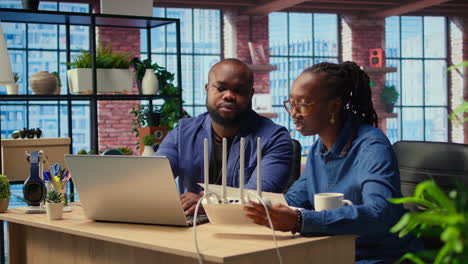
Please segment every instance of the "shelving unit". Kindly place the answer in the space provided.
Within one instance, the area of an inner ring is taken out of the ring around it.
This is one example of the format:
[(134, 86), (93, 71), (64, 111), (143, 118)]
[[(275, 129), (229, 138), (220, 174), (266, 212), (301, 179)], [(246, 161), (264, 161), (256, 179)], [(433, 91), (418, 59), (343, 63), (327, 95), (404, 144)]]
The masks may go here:
[[(181, 46), (180, 21), (177, 19), (146, 17), (141, 17), (118, 15), (79, 13), (43, 11), (34, 12), (18, 9), (0, 9), (0, 20), (3, 22), (30, 23), (60, 25), (65, 25), (66, 43), (66, 57), (68, 62), (70, 62), (70, 26), (89, 26), (90, 42), (90, 51), (92, 59), (92, 70), (93, 74), (92, 83), (92, 89), (93, 93), (88, 95), (72, 94), (67, 89), (67, 94), (57, 95), (39, 95), (29, 94), (29, 89), (25, 95), (0, 95), (0, 101), (66, 101), (68, 110), (68, 134), (71, 139), (72, 143), (70, 147), (70, 153), (73, 149), (72, 116), (72, 101), (90, 101), (90, 106), (91, 148), (97, 153), (99, 149), (98, 136), (98, 120), (97, 115), (98, 101), (119, 100), (147, 100), (151, 108), (154, 99), (179, 98), (179, 116), (182, 112)], [(177, 81), (178, 94), (174, 96), (144, 95), (134, 94), (97, 94), (96, 57), (96, 27), (113, 27), (134, 28), (147, 29), (147, 57), (151, 59), (151, 29), (175, 23), (176, 27)]]

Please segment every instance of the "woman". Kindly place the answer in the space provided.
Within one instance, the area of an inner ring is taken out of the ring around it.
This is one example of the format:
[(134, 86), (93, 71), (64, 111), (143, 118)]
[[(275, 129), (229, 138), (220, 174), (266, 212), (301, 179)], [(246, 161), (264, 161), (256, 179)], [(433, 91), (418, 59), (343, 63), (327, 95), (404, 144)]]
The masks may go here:
[[(293, 119), (297, 130), (303, 135), (319, 135), (320, 139), (312, 146), (304, 172), (284, 196), (290, 206), (305, 208), (301, 210), (294, 210), (284, 205), (278, 204), (271, 207), (270, 213), (275, 230), (299, 232), (303, 235), (330, 234), (355, 234), (359, 236), (356, 242), (356, 258), (359, 263), (384, 263), (394, 260), (414, 246), (414, 241), (409, 237), (400, 239), (394, 234), (389, 233), (389, 229), (397, 222), (404, 213), (403, 206), (389, 203), (386, 198), (401, 197), (398, 165), (390, 142), (377, 126), (378, 120), (372, 101), (369, 77), (358, 65), (352, 62), (345, 62), (341, 64), (327, 63), (320, 63), (305, 70), (293, 83), (289, 100), (284, 102), (285, 108)], [(314, 211), (314, 194), (325, 192), (343, 193), (345, 198), (352, 201), (353, 205), (345, 206), (332, 210)], [(256, 224), (269, 226), (263, 206), (252, 202), (252, 206), (244, 207), (248, 215)]]

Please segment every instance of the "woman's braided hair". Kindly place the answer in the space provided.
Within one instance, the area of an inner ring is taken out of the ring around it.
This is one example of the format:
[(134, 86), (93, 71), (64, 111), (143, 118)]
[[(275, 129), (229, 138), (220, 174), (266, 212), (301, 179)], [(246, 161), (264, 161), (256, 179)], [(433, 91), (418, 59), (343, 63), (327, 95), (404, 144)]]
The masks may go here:
[(347, 61), (339, 64), (324, 62), (316, 64), (311, 67), (306, 69), (303, 73), (320, 73), (324, 74), (322, 81), (323, 87), (330, 90), (329, 97), (340, 97), (343, 101), (343, 111), (352, 113), (358, 119), (375, 127), (378, 127), (378, 118), (372, 103), (372, 96), (369, 78), (367, 74), (354, 62)]

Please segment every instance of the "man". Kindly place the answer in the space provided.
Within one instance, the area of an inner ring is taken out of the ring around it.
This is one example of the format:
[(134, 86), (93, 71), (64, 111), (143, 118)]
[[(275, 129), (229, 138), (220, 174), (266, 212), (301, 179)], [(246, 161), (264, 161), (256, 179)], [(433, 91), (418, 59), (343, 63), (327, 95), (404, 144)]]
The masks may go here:
[(207, 95), (206, 104), (208, 112), (193, 118), (180, 120), (177, 128), (171, 131), (164, 140), (155, 155), (162, 156), (168, 156), (174, 175), (179, 177), (179, 189), (184, 210), (186, 215), (193, 214), (196, 204), (203, 194), (197, 183), (203, 183), (203, 142), (206, 137), (209, 141), (209, 153), (210, 161), (209, 172), (210, 184), (221, 184), (222, 139), (227, 137), (228, 145), (227, 176), (227, 185), (233, 187), (239, 187), (239, 146), (241, 137), (245, 137), (245, 188), (256, 189), (257, 153), (257, 137), (262, 137), (262, 191), (281, 192), (284, 188), (289, 178), (292, 153), (292, 143), (288, 132), (285, 128), (275, 124), (270, 120), (257, 114), (252, 110), (253, 82), (253, 74), (247, 65), (236, 59), (225, 59), (215, 64), (210, 70), (205, 88)]

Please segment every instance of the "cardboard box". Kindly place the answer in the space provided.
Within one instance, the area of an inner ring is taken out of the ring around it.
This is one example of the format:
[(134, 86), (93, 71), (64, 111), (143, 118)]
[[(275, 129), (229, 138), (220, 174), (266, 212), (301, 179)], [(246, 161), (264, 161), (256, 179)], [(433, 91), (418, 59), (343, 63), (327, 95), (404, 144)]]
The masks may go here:
[(42, 150), (49, 160), (50, 165), (46, 162), (44, 165), (44, 169), (48, 166), (53, 166), (56, 162), (61, 163), (63, 168), (65, 164), (64, 158), (64, 154), (70, 154), (70, 145), (71, 141), (70, 138), (42, 138), (40, 139), (5, 139), (1, 140), (2, 174), (6, 174), (10, 181), (21, 181), (26, 179), (29, 175), (29, 164), (26, 159), (27, 157), (24, 151), (33, 152)]

